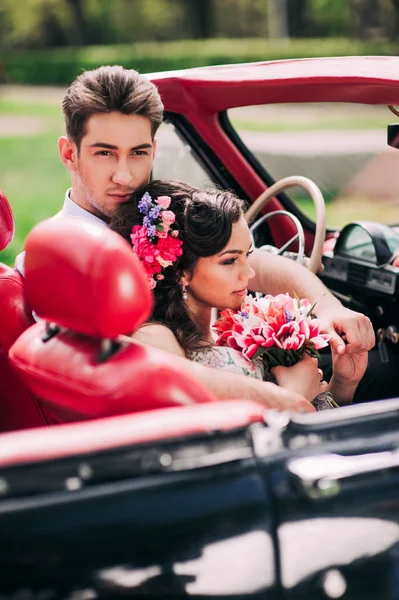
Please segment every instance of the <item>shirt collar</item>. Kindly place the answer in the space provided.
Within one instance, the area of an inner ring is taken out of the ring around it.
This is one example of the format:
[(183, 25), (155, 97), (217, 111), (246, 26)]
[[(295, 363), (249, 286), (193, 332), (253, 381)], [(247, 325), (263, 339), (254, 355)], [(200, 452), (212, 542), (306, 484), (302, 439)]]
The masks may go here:
[(97, 216), (91, 213), (75, 203), (70, 197), (71, 188), (67, 190), (65, 195), (64, 204), (62, 210), (54, 217), (63, 217), (67, 216), (83, 218), (102, 225), (107, 226), (105, 222)]

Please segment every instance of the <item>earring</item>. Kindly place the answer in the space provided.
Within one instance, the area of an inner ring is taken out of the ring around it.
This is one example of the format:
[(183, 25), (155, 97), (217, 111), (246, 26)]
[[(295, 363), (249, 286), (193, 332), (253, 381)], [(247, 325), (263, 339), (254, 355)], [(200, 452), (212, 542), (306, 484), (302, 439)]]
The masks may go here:
[(188, 297), (187, 290), (186, 292), (186, 287), (183, 283), (182, 285), (182, 290), (181, 288), (182, 293), (182, 297), (183, 301), (186, 301)]

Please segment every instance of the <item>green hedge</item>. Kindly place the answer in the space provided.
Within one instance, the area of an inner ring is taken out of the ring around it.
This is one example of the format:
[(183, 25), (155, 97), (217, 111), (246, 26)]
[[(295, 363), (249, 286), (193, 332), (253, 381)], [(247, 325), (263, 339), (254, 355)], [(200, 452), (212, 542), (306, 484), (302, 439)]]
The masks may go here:
[(100, 46), (40, 50), (0, 52), (0, 63), (5, 81), (11, 83), (40, 84), (67, 84), (77, 76), (82, 70), (95, 68), (105, 64), (121, 64), (127, 68), (134, 68), (144, 73), (220, 64), (322, 56), (366, 55), (395, 55), (398, 49), (388, 42), (374, 41), (361, 41), (346, 39), (310, 39), (273, 42), (257, 39), (220, 39), (201, 41), (190, 41)]

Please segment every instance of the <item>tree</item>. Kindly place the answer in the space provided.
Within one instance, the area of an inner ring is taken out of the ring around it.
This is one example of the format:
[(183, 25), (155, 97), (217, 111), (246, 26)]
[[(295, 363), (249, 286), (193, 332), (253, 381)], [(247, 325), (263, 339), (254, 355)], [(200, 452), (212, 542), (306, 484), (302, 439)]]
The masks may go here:
[(45, 47), (52, 44), (63, 45), (68, 38), (68, 34), (71, 25), (70, 14), (63, 0), (26, 0), (22, 3), (11, 0), (2, 0), (2, 12), (6, 26), (4, 30), (0, 30), (1, 44), (23, 48), (36, 47)]
[[(193, 37), (199, 39), (207, 39), (212, 37), (214, 31), (213, 10), (213, 0), (190, 0), (189, 4), (190, 10)], [(187, 2), (185, 2), (185, 3), (187, 7)]]
[(359, 39), (368, 39), (374, 37), (380, 37), (383, 33), (383, 18), (380, 0), (350, 0), (350, 8), (351, 14), (350, 21), (353, 35)]
[(385, 22), (387, 25), (388, 38), (392, 41), (398, 40), (399, 28), (399, 0), (382, 0), (382, 5), (385, 18)]
[(92, 42), (92, 38), (90, 25), (87, 19), (83, 8), (83, 4), (84, 0), (65, 0), (70, 9), (73, 19), (74, 24), (73, 31), (73, 40), (76, 45), (87, 45)]
[(287, 5), (286, 0), (268, 0), (267, 6), (268, 10), (268, 35), (269, 39), (288, 39), (288, 28)]
[(308, 5), (308, 0), (287, 0), (287, 16), (288, 30), (290, 37), (296, 37), (294, 38), (305, 37), (308, 33), (307, 13)]

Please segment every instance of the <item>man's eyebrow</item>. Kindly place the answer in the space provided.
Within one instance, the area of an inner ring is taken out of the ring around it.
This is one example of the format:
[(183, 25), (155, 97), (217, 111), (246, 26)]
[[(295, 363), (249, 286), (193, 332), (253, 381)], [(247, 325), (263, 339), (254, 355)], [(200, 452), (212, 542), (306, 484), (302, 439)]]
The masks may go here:
[[(97, 148), (105, 148), (111, 150), (118, 150), (117, 146), (106, 143), (101, 142), (97, 142), (92, 144), (88, 147)], [(130, 151), (132, 151), (144, 149), (150, 149), (154, 146), (153, 145), (148, 143), (143, 143), (131, 148)]]

